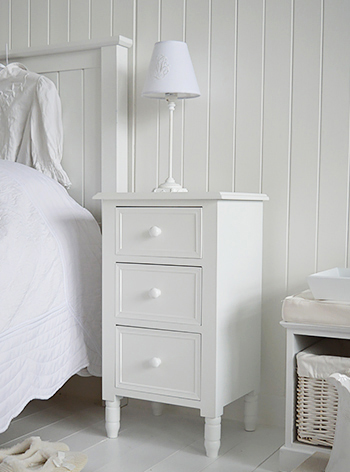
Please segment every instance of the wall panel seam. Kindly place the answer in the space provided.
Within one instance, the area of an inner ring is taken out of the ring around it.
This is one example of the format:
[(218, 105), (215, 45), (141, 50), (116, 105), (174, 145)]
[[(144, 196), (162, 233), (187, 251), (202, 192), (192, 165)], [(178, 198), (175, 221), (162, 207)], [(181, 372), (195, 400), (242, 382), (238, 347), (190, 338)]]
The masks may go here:
[(235, 192), (235, 184), (236, 162), (236, 142), (237, 120), (237, 68), (238, 60), (237, 56), (238, 46), (238, 0), (235, 0), (235, 9), (234, 7), (235, 15), (235, 21), (234, 26), (235, 30), (234, 35), (234, 62), (233, 85), (233, 136), (232, 138), (233, 142), (232, 151), (233, 149), (232, 164), (232, 191)]
[(320, 40), (320, 57), (319, 80), (319, 105), (318, 128), (318, 138), (317, 161), (317, 169), (316, 196), (316, 218), (315, 225), (316, 223), (315, 234), (315, 252), (314, 256), (315, 260), (314, 272), (318, 272), (318, 257), (319, 235), (320, 190), (321, 169), (321, 165), (322, 129), (322, 122), (323, 100), (323, 69), (324, 47), (324, 0), (321, 0), (321, 17)]
[(349, 227), (350, 225), (349, 221), (350, 217), (350, 167), (350, 101), (349, 103), (349, 130), (348, 151), (348, 165), (347, 186), (347, 204), (346, 225), (346, 240), (345, 245), (346, 243), (345, 250), (345, 267), (348, 267), (349, 263), (349, 243), (350, 231)]
[(208, 76), (207, 93), (207, 124), (206, 131), (207, 135), (206, 140), (206, 191), (209, 192), (210, 161), (209, 157), (210, 149), (210, 127), (211, 119), (210, 121), (211, 107), (211, 73), (212, 35), (212, 0), (210, 0), (208, 5), (209, 9), (208, 34), (208, 65), (207, 72)]
[(137, 132), (136, 123), (137, 104), (136, 95), (136, 75), (137, 53), (137, 46), (138, 36), (137, 31), (138, 9), (138, 0), (134, 0), (133, 7), (133, 43), (132, 54), (133, 58), (132, 69), (132, 95), (133, 93), (132, 102), (132, 161), (132, 191), (135, 192), (136, 190), (136, 169), (137, 165), (136, 160), (136, 130)]
[(289, 102), (289, 122), (288, 145), (288, 159), (287, 182), (287, 192), (286, 225), (286, 250), (285, 273), (285, 284), (286, 292), (288, 292), (289, 276), (289, 261), (290, 239), (290, 222), (291, 200), (291, 170), (292, 148), (292, 136), (293, 128), (292, 130), (293, 108), (293, 88), (294, 58), (294, 38), (295, 4), (295, 0), (291, 0), (291, 30), (290, 53), (290, 79)]
[[(157, 104), (156, 127), (156, 138), (157, 136), (156, 143), (157, 141), (156, 150), (156, 188), (160, 183), (160, 158), (161, 160), (160, 151), (161, 132), (160, 134), (161, 127), (160, 120), (161, 122), (160, 109), (160, 100), (157, 100)], [(158, 22), (157, 41), (161, 41), (162, 33), (162, 0), (158, 0)]]
[(50, 35), (51, 23), (50, 18), (51, 4), (51, 0), (47, 0), (47, 45), (50, 45)]
[(260, 125), (260, 171), (259, 192), (262, 193), (263, 181), (263, 160), (264, 138), (264, 121), (265, 93), (265, 59), (266, 37), (266, 0), (263, 0), (263, 6), (262, 29), (262, 69), (261, 92), (261, 102)]
[[(183, 100), (182, 107), (181, 106), (182, 119), (181, 123), (182, 123), (181, 135), (182, 143), (181, 147), (180, 166), (180, 182), (183, 187), (184, 185), (184, 165), (185, 143), (185, 112), (186, 100)], [(183, 24), (182, 39), (185, 43), (186, 41), (186, 31), (187, 9), (187, 0), (183, 0)]]
[(31, 47), (31, 17), (32, 13), (31, 8), (31, 0), (27, 0), (27, 13), (28, 11), (27, 18), (27, 46), (30, 47)]
[(112, 0), (110, 0), (110, 36), (112, 37), (114, 34), (114, 30), (113, 26), (114, 22), (114, 1)]
[(9, 44), (8, 45), (8, 50), (11, 50), (12, 48), (13, 41), (12, 40), (12, 0), (9, 0), (8, 6), (9, 4), (8, 15), (8, 36), (9, 34), (8, 40)]
[(70, 42), (71, 34), (71, 0), (68, 0), (67, 3), (67, 42)]
[(91, 39), (92, 37), (92, 0), (89, 0), (88, 9), (88, 18), (89, 24), (88, 29), (89, 27), (88, 34), (88, 38)]

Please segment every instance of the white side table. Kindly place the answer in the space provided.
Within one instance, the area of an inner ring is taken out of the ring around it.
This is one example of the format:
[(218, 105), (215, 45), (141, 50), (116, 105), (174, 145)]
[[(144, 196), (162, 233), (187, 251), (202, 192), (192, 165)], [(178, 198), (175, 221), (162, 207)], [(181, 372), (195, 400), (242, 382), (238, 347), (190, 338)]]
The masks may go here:
[(106, 428), (109, 437), (117, 437), (120, 424), (120, 398), (125, 397), (154, 401), (154, 414), (160, 414), (157, 404), (165, 403), (198, 408), (205, 419), (205, 447), (208, 457), (216, 457), (220, 448), (221, 420), (224, 406), (246, 395), (246, 429), (255, 430), (260, 370), (260, 325), (262, 246), (262, 215), (264, 195), (224, 193), (198, 193), (99, 194), (96, 198), (102, 199), (103, 223), (103, 398), (106, 402)]
[(317, 452), (322, 453), (330, 453), (330, 449), (325, 447), (310, 445), (297, 441), (296, 436), (296, 413), (295, 415), (297, 378), (296, 373), (296, 354), (322, 339), (327, 338), (350, 339), (350, 327), (330, 326), (320, 326), (316, 325), (287, 322), (281, 322), (281, 324), (287, 331), (286, 366), (286, 405), (285, 428), (285, 443), (280, 450), (280, 470), (284, 472), (289, 472), (295, 468), (313, 454)]

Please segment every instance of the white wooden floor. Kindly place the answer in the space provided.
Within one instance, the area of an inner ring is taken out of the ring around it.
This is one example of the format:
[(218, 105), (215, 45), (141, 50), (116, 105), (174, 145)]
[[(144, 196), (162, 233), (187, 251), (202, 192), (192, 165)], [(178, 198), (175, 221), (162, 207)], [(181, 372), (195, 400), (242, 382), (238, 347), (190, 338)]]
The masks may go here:
[(82, 404), (75, 400), (64, 397), (56, 397), (47, 401), (32, 401), (18, 418), (13, 421), (8, 430), (0, 435), (0, 448), (15, 444), (32, 435), (51, 441), (64, 441), (72, 451), (83, 451), (89, 457), (84, 472), (212, 472), (278, 472), (278, 449), (282, 445), (284, 437), (283, 430), (279, 428), (260, 426), (252, 433), (245, 432), (241, 423), (228, 420), (223, 420), (222, 431), (222, 443), (219, 458), (215, 460), (205, 456), (203, 444), (203, 419), (194, 414), (176, 413), (166, 408), (162, 416), (158, 417), (153, 416), (150, 405), (146, 403), (141, 408), (130, 403), (122, 409), (122, 418), (120, 436), (116, 439), (106, 439), (104, 427), (104, 410), (102, 406), (86, 403)]

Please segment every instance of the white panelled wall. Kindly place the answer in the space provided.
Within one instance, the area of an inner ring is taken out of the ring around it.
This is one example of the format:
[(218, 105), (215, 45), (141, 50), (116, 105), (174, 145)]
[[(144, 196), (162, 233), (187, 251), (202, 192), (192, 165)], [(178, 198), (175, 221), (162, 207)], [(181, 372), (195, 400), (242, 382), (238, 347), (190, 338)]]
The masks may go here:
[[(338, 0), (0, 0), (0, 49), (5, 49), (6, 41), (12, 50), (78, 40), (103, 38), (119, 34), (132, 38), (130, 88), (130, 190), (149, 191), (167, 176), (168, 116), (165, 103), (141, 98), (141, 90), (154, 43), (166, 39), (187, 40), (201, 92), (200, 98), (180, 102), (175, 113), (175, 177), (191, 191), (217, 190), (226, 191), (265, 192), (271, 199), (265, 205), (264, 230), (262, 377), (260, 419), (264, 422), (282, 423), (284, 414), (285, 332), (279, 325), (282, 299), (307, 287), (306, 276), (316, 271), (349, 264), (349, 126), (350, 2)], [(240, 408), (233, 407), (225, 415), (235, 415)]]

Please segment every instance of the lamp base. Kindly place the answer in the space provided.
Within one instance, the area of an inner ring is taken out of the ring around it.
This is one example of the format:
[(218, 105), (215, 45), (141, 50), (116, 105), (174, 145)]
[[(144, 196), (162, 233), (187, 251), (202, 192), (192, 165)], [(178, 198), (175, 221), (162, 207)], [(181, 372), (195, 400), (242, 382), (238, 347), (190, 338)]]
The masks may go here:
[(172, 177), (168, 177), (164, 183), (160, 184), (157, 188), (153, 189), (153, 192), (159, 192), (157, 193), (164, 192), (188, 192), (188, 190), (177, 183), (175, 181)]

